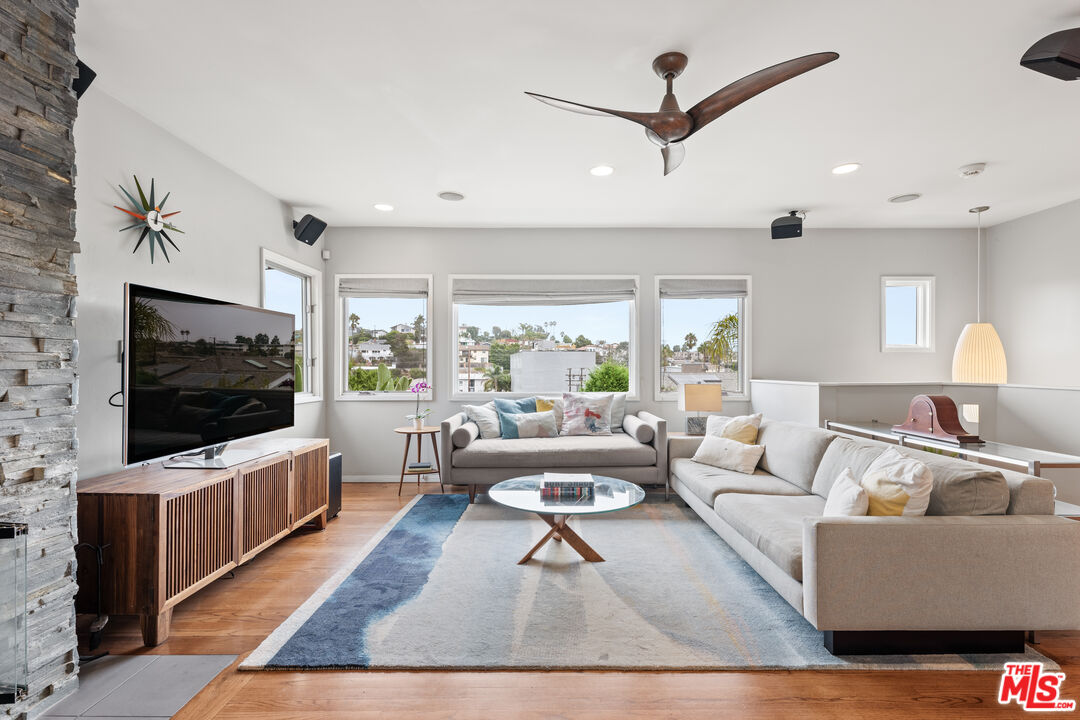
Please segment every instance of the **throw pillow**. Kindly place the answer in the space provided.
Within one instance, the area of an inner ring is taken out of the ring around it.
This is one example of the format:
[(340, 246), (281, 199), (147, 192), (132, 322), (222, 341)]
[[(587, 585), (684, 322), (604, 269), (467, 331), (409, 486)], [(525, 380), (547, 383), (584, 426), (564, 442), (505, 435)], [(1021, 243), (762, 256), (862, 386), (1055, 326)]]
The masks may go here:
[(926, 513), (933, 484), (932, 472), (923, 462), (904, 456), (894, 448), (890, 448), (872, 462), (861, 479), (861, 485), (868, 494), (869, 505), (867, 514), (873, 516), (922, 516)]
[(554, 412), (557, 428), (561, 431), (563, 423), (564, 405), (561, 397), (548, 397), (536, 396), (536, 412), (541, 412), (550, 410)]
[(865, 516), (868, 510), (869, 496), (866, 490), (856, 481), (850, 468), (845, 468), (838, 477), (830, 490), (823, 513), (824, 517), (861, 516)]
[(706, 433), (752, 445), (756, 442), (759, 428), (762, 420), (762, 413), (757, 413), (752, 415), (731, 417), (726, 420), (720, 416), (711, 416), (707, 419), (706, 428)]
[(501, 437), (501, 432), (499, 418), (493, 401), (480, 406), (470, 405), (466, 405), (462, 408), (469, 420), (477, 424), (482, 439), (492, 439)]
[(500, 415), (504, 438), (515, 438), (554, 437), (558, 436), (554, 412), (550, 411), (527, 413), (505, 413)]
[(652, 442), (655, 436), (655, 432), (653, 428), (635, 415), (625, 415), (623, 422), (623, 431), (636, 439), (639, 443), (646, 444)]
[(506, 426), (504, 422), (504, 416), (508, 414), (514, 414), (533, 413), (537, 411), (535, 397), (527, 397), (529, 398), (512, 399), (498, 398), (494, 399), (495, 409), (498, 415), (501, 429), (500, 434), (503, 439), (508, 439), (516, 437), (512, 428)]
[(752, 474), (764, 451), (764, 446), (756, 445), (748, 445), (732, 439), (706, 435), (692, 459), (692, 461), (746, 474)]
[(626, 411), (626, 401), (627, 393), (614, 393), (612, 403), (609, 423), (613, 432), (621, 431)]
[(480, 433), (478, 425), (474, 421), (469, 421), (458, 427), (454, 430), (451, 436), (454, 447), (459, 448), (467, 447), (470, 443), (478, 437)]
[(565, 436), (570, 435), (610, 435), (610, 414), (613, 398), (612, 394), (594, 395), (563, 393), (564, 411), (564, 421), (560, 434)]

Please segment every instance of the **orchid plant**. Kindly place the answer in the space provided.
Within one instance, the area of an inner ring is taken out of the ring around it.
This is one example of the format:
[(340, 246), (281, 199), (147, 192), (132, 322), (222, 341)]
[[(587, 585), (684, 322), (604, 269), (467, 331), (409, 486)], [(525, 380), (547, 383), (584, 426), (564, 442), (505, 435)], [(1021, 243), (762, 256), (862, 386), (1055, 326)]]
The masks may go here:
[(433, 388), (424, 380), (415, 381), (408, 390), (416, 395), (416, 410), (415, 414), (407, 415), (406, 419), (415, 421), (422, 420), (431, 414), (432, 408), (427, 408), (421, 412), (419, 408), (420, 394)]

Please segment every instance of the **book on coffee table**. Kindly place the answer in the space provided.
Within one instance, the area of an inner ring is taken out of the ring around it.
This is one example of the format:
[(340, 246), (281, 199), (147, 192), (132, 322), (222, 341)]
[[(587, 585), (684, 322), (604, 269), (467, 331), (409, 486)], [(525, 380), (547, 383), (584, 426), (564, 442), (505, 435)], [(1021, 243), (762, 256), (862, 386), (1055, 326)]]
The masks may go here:
[(541, 484), (541, 489), (548, 488), (587, 488), (592, 489), (595, 484), (594, 478), (590, 474), (556, 473), (545, 472)]

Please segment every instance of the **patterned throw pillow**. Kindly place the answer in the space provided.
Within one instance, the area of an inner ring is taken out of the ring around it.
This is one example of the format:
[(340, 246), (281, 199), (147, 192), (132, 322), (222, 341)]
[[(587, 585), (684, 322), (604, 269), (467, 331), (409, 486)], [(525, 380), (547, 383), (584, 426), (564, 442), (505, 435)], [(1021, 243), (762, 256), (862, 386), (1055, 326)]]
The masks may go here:
[(762, 413), (728, 418), (721, 416), (708, 416), (706, 430), (706, 435), (713, 435), (738, 441), (742, 443), (751, 445), (756, 443), (758, 432), (762, 419)]
[(501, 428), (501, 437), (505, 439), (517, 437), (513, 432), (516, 432), (507, 426), (504, 421), (504, 417), (509, 414), (514, 414), (533, 413), (537, 411), (535, 396), (527, 398), (513, 399), (498, 398), (494, 399), (495, 410), (498, 414)]
[(868, 516), (921, 516), (926, 514), (933, 485), (932, 471), (923, 462), (904, 456), (894, 448), (889, 448), (870, 464), (863, 476), (860, 483), (869, 496)]
[(556, 437), (558, 433), (554, 412), (550, 410), (544, 412), (524, 413), (507, 413), (500, 416), (504, 438), (515, 439), (513, 438)]
[(610, 416), (613, 394), (596, 395), (563, 393), (564, 419), (560, 434), (564, 436), (573, 435), (611, 435)]

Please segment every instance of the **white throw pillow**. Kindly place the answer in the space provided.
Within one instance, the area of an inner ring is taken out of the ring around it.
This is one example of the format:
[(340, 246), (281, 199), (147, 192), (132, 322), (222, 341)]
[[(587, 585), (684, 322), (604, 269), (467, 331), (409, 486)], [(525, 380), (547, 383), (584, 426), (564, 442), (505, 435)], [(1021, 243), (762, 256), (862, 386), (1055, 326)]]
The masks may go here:
[(865, 516), (868, 510), (869, 498), (867, 491), (856, 481), (850, 468), (845, 468), (836, 480), (830, 490), (823, 513), (824, 517), (861, 516)]
[(764, 446), (758, 445), (748, 445), (738, 441), (713, 435), (706, 435), (692, 459), (693, 461), (746, 474), (752, 474), (764, 451)]
[(545, 438), (558, 436), (555, 414), (552, 410), (541, 412), (513, 414), (503, 414), (501, 419), (504, 429), (508, 423), (512, 425), (517, 438)]
[(469, 419), (477, 424), (482, 439), (492, 439), (501, 437), (501, 427), (499, 418), (493, 401), (481, 406), (469, 405), (464, 405), (463, 410)]
[(925, 464), (915, 459), (904, 456), (896, 448), (890, 448), (873, 461), (863, 475), (860, 484), (867, 492), (869, 497), (868, 516), (925, 516), (933, 486), (932, 472)]

